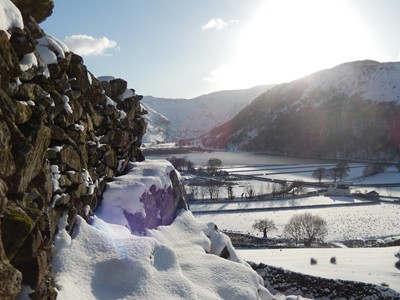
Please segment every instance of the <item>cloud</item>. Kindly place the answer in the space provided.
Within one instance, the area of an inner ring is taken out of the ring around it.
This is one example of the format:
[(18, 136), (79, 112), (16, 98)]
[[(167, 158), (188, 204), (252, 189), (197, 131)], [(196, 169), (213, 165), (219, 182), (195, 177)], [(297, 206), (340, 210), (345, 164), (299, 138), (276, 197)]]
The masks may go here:
[(119, 49), (119, 48), (116, 42), (111, 40), (106, 37), (99, 38), (95, 38), (91, 36), (85, 35), (74, 35), (65, 37), (64, 42), (69, 46), (70, 50), (80, 55), (84, 56), (107, 55), (106, 51), (110, 49)]
[(207, 24), (203, 26), (202, 30), (211, 30), (209, 29), (220, 30), (225, 28), (230, 24), (239, 22), (237, 20), (233, 20), (225, 21), (223, 19), (219, 18), (214, 18), (210, 20), (209, 20)]

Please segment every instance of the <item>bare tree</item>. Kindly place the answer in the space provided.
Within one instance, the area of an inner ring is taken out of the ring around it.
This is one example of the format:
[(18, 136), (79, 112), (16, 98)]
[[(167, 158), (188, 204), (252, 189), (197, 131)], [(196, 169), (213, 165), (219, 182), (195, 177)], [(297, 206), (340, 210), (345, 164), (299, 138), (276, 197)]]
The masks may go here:
[(337, 172), (337, 176), (341, 182), (345, 176), (346, 178), (349, 174), (349, 168), (348, 163), (343, 161), (344, 162), (338, 162), (335, 168), (336, 168)]
[(247, 185), (245, 189), (245, 192), (247, 196), (247, 198), (252, 199), (254, 197), (255, 193), (255, 191), (252, 185)]
[(363, 171), (363, 175), (366, 177), (374, 175), (381, 173), (385, 170), (385, 166), (382, 164), (375, 162), (371, 162), (373, 163), (370, 163), (365, 167)]
[(207, 170), (213, 175), (215, 175), (219, 167), (220, 168), (222, 165), (222, 161), (220, 159), (216, 158), (212, 158), (207, 161)]
[(294, 239), (296, 244), (303, 241), (305, 245), (309, 246), (313, 243), (323, 241), (328, 232), (327, 222), (319, 216), (315, 216), (310, 213), (303, 213), (305, 214), (294, 215), (285, 226), (284, 231), (284, 235)]
[(331, 176), (335, 183), (336, 182), (338, 178), (340, 181), (344, 178), (348, 176), (349, 169), (348, 164), (349, 163), (344, 162), (340, 162), (333, 168), (328, 170), (329, 175)]
[(318, 179), (319, 181), (320, 184), (323, 177), (324, 178), (326, 176), (327, 172), (328, 171), (324, 168), (319, 168), (315, 170), (314, 171), (312, 174), (313, 177)]
[(235, 197), (233, 193), (233, 183), (229, 182), (225, 185), (227, 191), (228, 197), (229, 200), (233, 200)]
[(184, 157), (179, 157), (173, 156), (169, 158), (167, 158), (168, 162), (169, 160), (173, 166), (179, 171), (193, 171), (194, 167), (194, 163), (189, 160), (188, 160), (186, 156)]
[(210, 197), (211, 201), (213, 199), (218, 199), (221, 186), (220, 182), (213, 180), (208, 180), (205, 186), (204, 187), (206, 192)]
[(293, 182), (293, 188), (292, 193), (294, 197), (295, 192), (296, 194), (297, 195), (301, 195), (305, 193), (305, 185), (303, 180), (297, 180)]
[(336, 182), (339, 176), (339, 170), (335, 167), (333, 168), (332, 168), (328, 170), (328, 174), (334, 181), (335, 182)]
[(399, 260), (395, 263), (395, 267), (400, 270), (400, 250), (399, 252), (395, 254), (395, 258), (396, 256)]
[(267, 238), (267, 233), (274, 230), (278, 230), (277, 229), (273, 220), (267, 219), (261, 219), (263, 220), (258, 220), (254, 223), (252, 227), (255, 229), (256, 229), (263, 233), (264, 238)]

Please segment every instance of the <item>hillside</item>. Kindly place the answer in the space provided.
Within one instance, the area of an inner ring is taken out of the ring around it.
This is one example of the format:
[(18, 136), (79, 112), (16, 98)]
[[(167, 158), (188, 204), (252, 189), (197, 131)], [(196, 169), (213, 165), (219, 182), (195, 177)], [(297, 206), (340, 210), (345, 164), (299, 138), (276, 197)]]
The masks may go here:
[(234, 117), (237, 113), (258, 96), (268, 90), (272, 85), (255, 86), (249, 89), (220, 91), (204, 95), (191, 99), (177, 99), (157, 98), (150, 96), (145, 96), (142, 101), (143, 105), (149, 113), (145, 117), (149, 124), (143, 142), (147, 143), (164, 142), (176, 142), (180, 140), (191, 139), (200, 136), (215, 127), (222, 124)]
[(277, 154), (335, 158), (360, 159), (381, 159), (395, 161), (399, 158), (400, 134), (400, 62), (382, 63), (371, 61), (357, 61), (340, 65), (331, 69), (323, 70), (292, 82), (276, 86), (260, 96), (241, 111), (234, 118), (203, 136), (201, 142), (207, 147), (245, 151), (259, 151)]

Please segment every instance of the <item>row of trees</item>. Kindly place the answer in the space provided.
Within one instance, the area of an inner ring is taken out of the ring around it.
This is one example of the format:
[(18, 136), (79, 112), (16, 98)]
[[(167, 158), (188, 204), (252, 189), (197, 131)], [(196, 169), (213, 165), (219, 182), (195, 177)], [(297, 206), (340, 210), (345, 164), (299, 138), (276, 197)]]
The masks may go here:
[(201, 185), (197, 185), (191, 186), (191, 189), (188, 195), (192, 198), (196, 198), (195, 197), (203, 199), (208, 196), (210, 200), (219, 199), (221, 191), (225, 190), (228, 199), (232, 201), (235, 197), (233, 190), (233, 182), (225, 182), (217, 180), (210, 179), (205, 182), (202, 182)]
[(321, 183), (322, 178), (331, 178), (336, 182), (339, 178), (339, 182), (349, 175), (349, 167), (347, 162), (339, 162), (335, 167), (330, 169), (322, 168), (322, 167), (315, 170), (312, 175), (314, 178), (318, 179), (319, 183)]
[[(211, 200), (216, 199), (220, 199), (220, 195), (223, 193), (225, 199), (232, 200), (236, 198), (257, 199), (265, 199), (266, 194), (276, 197), (283, 197), (288, 195), (288, 190), (290, 187), (285, 180), (278, 183), (267, 183), (263, 185), (259, 185), (259, 189), (255, 189), (253, 185), (249, 184), (242, 190), (241, 194), (237, 195), (234, 194), (234, 183), (230, 181), (223, 181), (216, 179), (207, 179), (209, 180), (193, 183), (187, 190), (188, 194), (191, 199), (203, 199), (208, 198)], [(293, 195), (300, 195), (306, 193), (306, 190), (301, 180), (290, 185), (295, 187), (289, 192)]]
[(173, 165), (176, 170), (181, 171), (186, 171), (190, 172), (194, 171), (194, 164), (192, 161), (188, 160), (186, 156), (184, 157), (179, 157), (173, 156), (166, 159)]
[[(312, 175), (315, 178), (319, 180), (319, 184), (323, 178), (332, 178), (336, 182), (337, 180), (341, 181), (349, 175), (349, 167), (347, 162), (340, 162), (333, 168), (330, 169), (322, 168), (315, 169)], [(367, 177), (378, 174), (384, 171), (386, 167), (382, 164), (377, 162), (372, 162), (365, 166), (363, 172), (363, 176)], [(400, 171), (400, 167), (399, 168)]]
[[(283, 235), (286, 237), (294, 240), (296, 244), (303, 243), (308, 246), (316, 242), (322, 242), (328, 233), (328, 226), (326, 221), (322, 218), (318, 216), (314, 215), (310, 213), (302, 213), (304, 214), (293, 215), (284, 228)], [(267, 238), (267, 234), (272, 231), (276, 231), (277, 229), (273, 220), (267, 219), (261, 219), (263, 220), (258, 220), (253, 224), (253, 228), (262, 232), (265, 238)]]
[(371, 176), (384, 172), (385, 168), (385, 166), (379, 163), (374, 162), (369, 164), (364, 168), (363, 172), (363, 176), (367, 177), (370, 176)]
[[(186, 156), (182, 157), (179, 157), (173, 156), (166, 159), (171, 162), (175, 169), (179, 171), (186, 171), (191, 172), (195, 171), (195, 166), (193, 162), (189, 160)], [(207, 162), (206, 167), (208, 172), (213, 176), (217, 174), (219, 169), (221, 168), (223, 164), (221, 160), (217, 158), (210, 158)]]

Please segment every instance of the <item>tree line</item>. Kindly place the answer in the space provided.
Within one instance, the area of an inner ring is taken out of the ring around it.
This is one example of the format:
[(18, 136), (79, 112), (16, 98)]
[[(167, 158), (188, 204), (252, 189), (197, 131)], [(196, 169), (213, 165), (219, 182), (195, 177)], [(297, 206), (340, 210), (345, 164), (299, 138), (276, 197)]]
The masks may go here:
[[(320, 184), (321, 180), (325, 178), (331, 178), (334, 182), (341, 181), (345, 178), (349, 176), (349, 166), (347, 162), (338, 162), (334, 168), (328, 169), (321, 167), (313, 171), (312, 176), (317, 179)], [(375, 175), (381, 173), (385, 171), (385, 165), (378, 162), (369, 162), (363, 170), (363, 176), (366, 177)], [(399, 166), (396, 167), (400, 170)]]
[[(318, 242), (322, 242), (328, 233), (328, 225), (326, 221), (322, 218), (316, 215), (312, 215), (311, 213), (305, 213), (301, 214), (293, 215), (285, 226), (283, 231), (283, 235), (288, 238), (293, 240), (296, 244), (300, 243), (304, 243), (304, 245), (309, 246), (314, 243)], [(277, 230), (274, 221), (266, 218), (266, 219), (257, 220), (253, 225), (253, 228), (263, 233), (264, 238), (268, 238), (267, 237), (268, 232), (275, 231)]]

